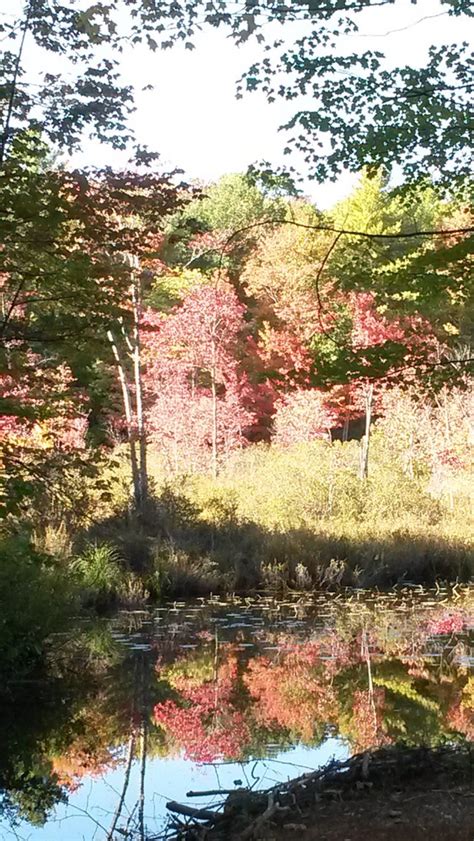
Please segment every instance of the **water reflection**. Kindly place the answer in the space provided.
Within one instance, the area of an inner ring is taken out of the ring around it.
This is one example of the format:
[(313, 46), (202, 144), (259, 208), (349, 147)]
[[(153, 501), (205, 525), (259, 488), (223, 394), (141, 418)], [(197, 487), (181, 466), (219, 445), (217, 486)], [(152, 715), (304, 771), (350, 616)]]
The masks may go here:
[(28, 684), (10, 685), (2, 697), (0, 773), (1, 837), (41, 840), (145, 838), (148, 831), (157, 833), (164, 820), (166, 799), (183, 799), (189, 789), (226, 789), (241, 785), (264, 786), (322, 764), (329, 758), (400, 741), (416, 744), (474, 737), (473, 592), (460, 590), (448, 597), (446, 593), (388, 595), (355, 593), (317, 597), (297, 596), (284, 602), (269, 598), (170, 604), (150, 613), (126, 613), (95, 625), (80, 625), (53, 643), (47, 672)]

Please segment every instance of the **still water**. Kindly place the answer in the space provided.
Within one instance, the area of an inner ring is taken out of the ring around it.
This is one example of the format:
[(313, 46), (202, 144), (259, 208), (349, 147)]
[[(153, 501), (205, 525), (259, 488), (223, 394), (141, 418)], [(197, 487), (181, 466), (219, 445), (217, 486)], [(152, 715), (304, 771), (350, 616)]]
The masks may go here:
[(124, 611), (112, 618), (93, 623), (82, 622), (52, 642), (47, 672), (33, 681), (11, 685), (0, 715), (0, 838), (45, 841), (110, 841), (158, 838), (166, 827), (168, 799), (200, 805), (220, 803), (225, 795), (187, 799), (188, 791), (229, 790), (243, 786), (266, 787), (323, 765), (332, 757), (342, 758), (364, 749), (396, 743), (429, 744), (474, 738), (474, 590), (463, 588), (425, 592), (409, 588), (388, 594), (357, 591), (321, 595), (295, 594), (283, 600), (271, 596), (174, 602), (149, 611)]

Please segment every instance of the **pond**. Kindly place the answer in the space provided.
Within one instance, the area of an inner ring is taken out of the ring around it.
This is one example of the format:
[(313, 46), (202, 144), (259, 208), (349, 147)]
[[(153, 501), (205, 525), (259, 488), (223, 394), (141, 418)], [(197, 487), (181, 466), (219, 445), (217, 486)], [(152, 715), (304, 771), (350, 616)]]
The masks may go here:
[(359, 591), (318, 594), (294, 594), (282, 600), (273, 596), (214, 598), (165, 604), (149, 611), (126, 611), (98, 622), (79, 622), (69, 632), (52, 641), (46, 673), (28, 682), (11, 683), (3, 694), (0, 729), (0, 838), (39, 841), (79, 841), (157, 838), (166, 828), (168, 800), (202, 806), (223, 801), (223, 793), (198, 798), (186, 797), (189, 791), (225, 791), (244, 786), (262, 788), (366, 749), (401, 742), (430, 745), (474, 738), (474, 589), (456, 587), (427, 592), (415, 587), (386, 593)]

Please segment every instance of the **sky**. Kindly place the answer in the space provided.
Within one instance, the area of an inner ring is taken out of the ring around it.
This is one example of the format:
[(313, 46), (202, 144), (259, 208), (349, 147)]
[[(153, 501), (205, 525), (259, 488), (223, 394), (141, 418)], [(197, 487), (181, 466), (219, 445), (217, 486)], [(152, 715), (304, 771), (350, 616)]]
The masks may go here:
[[(239, 100), (235, 99), (235, 83), (248, 66), (262, 54), (254, 42), (238, 49), (219, 31), (205, 33), (196, 43), (196, 51), (190, 52), (181, 47), (158, 55), (143, 52), (133, 71), (139, 85), (150, 80), (156, 85), (155, 91), (139, 95), (137, 112), (132, 121), (138, 136), (147, 144), (160, 150), (165, 161), (182, 166), (190, 175), (206, 180), (212, 180), (229, 171), (244, 171), (249, 164), (264, 159), (276, 164), (291, 164), (304, 174), (305, 164), (295, 156), (283, 156), (284, 134), (277, 129), (296, 111), (295, 102), (278, 101), (269, 105), (261, 93), (252, 93)], [(429, 0), (415, 7), (407, 0), (390, 9), (375, 9), (365, 15), (360, 29), (366, 34), (381, 33), (381, 37), (363, 37), (345, 40), (348, 49), (354, 50), (354, 40), (361, 49), (382, 48), (393, 66), (402, 61), (420, 63), (425, 59), (430, 43), (455, 41), (466, 37), (465, 29), (458, 20), (435, 16), (442, 10), (436, 0)], [(320, 186), (305, 181), (305, 190), (323, 207), (334, 203), (349, 192), (356, 178), (348, 174), (337, 183)], [(425, 15), (433, 16), (418, 25), (411, 25)]]
[[(248, 94), (241, 100), (235, 99), (235, 83), (247, 67), (261, 56), (259, 45), (252, 41), (238, 48), (226, 36), (224, 31), (208, 30), (195, 39), (196, 48), (192, 53), (181, 46), (153, 53), (140, 46), (122, 53), (123, 80), (135, 84), (137, 110), (130, 120), (140, 143), (160, 152), (164, 168), (181, 167), (189, 179), (209, 182), (228, 172), (245, 171), (250, 164), (263, 160), (279, 165), (291, 165), (305, 175), (305, 163), (296, 156), (283, 156), (284, 136), (278, 129), (294, 112), (299, 104), (278, 101), (270, 105), (260, 93)], [(465, 19), (450, 18), (437, 0), (420, 0), (415, 6), (408, 0), (400, 0), (392, 7), (374, 8), (357, 17), (362, 34), (341, 40), (342, 49), (382, 49), (393, 66), (402, 63), (418, 64), (423, 62), (430, 44), (457, 42), (469, 37)], [(305, 193), (322, 208), (330, 206), (349, 193), (357, 177), (347, 173), (335, 184), (318, 185), (305, 179), (303, 186)], [(72, 163), (76, 165), (120, 164), (125, 158), (96, 142), (85, 141), (82, 154), (74, 155)], [(32, 73), (44, 65), (30, 43), (26, 51), (26, 60)], [(3, 13), (20, 11), (24, 0), (0, 0)], [(145, 93), (140, 89), (151, 83), (155, 88)], [(275, 34), (281, 35), (282, 27), (275, 27)], [(285, 33), (291, 30), (287, 23)]]
[[(167, 816), (166, 803), (171, 800), (196, 806), (196, 802), (188, 799), (185, 794), (189, 789), (206, 790), (216, 787), (234, 789), (236, 778), (241, 778), (245, 786), (245, 775), (251, 773), (260, 779), (259, 787), (263, 788), (325, 765), (332, 759), (340, 760), (348, 758), (348, 747), (340, 740), (329, 738), (318, 747), (308, 748), (298, 745), (271, 758), (240, 763), (224, 764), (217, 769), (214, 765), (197, 765), (181, 757), (149, 758), (145, 781), (145, 822), (148, 829), (153, 833), (163, 828)], [(96, 778), (86, 778), (76, 792), (70, 795), (68, 804), (58, 805), (49, 821), (42, 827), (35, 827), (23, 821), (13, 828), (5, 821), (0, 821), (0, 841), (103, 841), (110, 825), (123, 786), (124, 766), (120, 766)], [(119, 827), (124, 825), (128, 816), (136, 806), (139, 797), (140, 771), (139, 762), (134, 762)], [(211, 806), (207, 800), (199, 805)]]

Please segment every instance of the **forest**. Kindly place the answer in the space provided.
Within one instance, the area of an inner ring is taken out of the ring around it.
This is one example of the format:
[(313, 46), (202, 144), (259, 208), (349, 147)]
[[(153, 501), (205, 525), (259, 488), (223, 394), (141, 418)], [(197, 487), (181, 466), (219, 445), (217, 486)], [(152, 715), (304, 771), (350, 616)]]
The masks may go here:
[[(359, 175), (351, 194), (322, 211), (304, 194), (294, 171), (261, 165), (205, 183), (162, 168), (157, 155), (135, 143), (126, 124), (134, 93), (120, 84), (117, 66), (123, 20), (106, 4), (78, 12), (73, 5), (31, 1), (14, 24), (1, 23), (7, 45), (2, 54), (1, 227), (1, 589), (9, 594), (0, 648), (7, 664), (34, 655), (67, 612), (143, 603), (162, 597), (277, 588), (390, 585), (407, 581), (468, 580), (472, 573), (473, 502), (472, 279), (472, 211), (467, 105), (471, 88), (465, 44), (451, 46), (449, 56), (432, 51), (424, 71), (398, 69), (389, 83), (379, 55), (351, 57), (366, 75), (343, 90), (321, 57), (312, 59), (312, 39), (337, 38), (332, 9), (318, 12), (299, 2), (293, 13), (312, 30), (295, 51), (255, 66), (239, 84), (291, 99), (312, 83), (328, 113), (298, 112), (302, 133), (294, 143), (304, 151), (311, 176), (322, 181), (346, 168)], [(129, 37), (155, 51), (195, 34), (201, 3), (160, 4), (160, 13), (132, 1)], [(133, 154), (128, 168), (67, 167), (60, 154), (79, 148), (86, 134)], [(262, 9), (252, 2), (243, 19), (220, 3), (204, 9), (208, 26), (227, 27), (238, 43), (260, 34)], [(69, 74), (46, 72), (41, 84), (28, 84), (24, 46), (28, 37), (45, 58), (61, 56)], [(415, 91), (405, 106), (388, 112), (389, 84)], [(332, 152), (317, 151), (316, 132), (329, 132)], [(448, 3), (450, 16), (470, 15), (469, 3)], [(348, 22), (367, 4), (343, 2)], [(166, 42), (166, 15), (176, 18), (175, 36)], [(430, 103), (418, 92), (422, 78), (432, 89)], [(282, 62), (288, 62), (286, 86), (277, 87)], [(341, 127), (343, 106), (358, 118), (358, 133), (348, 114)], [(278, 24), (281, 11), (270, 2), (268, 12)], [(407, 129), (402, 145), (391, 125)], [(460, 129), (448, 131), (447, 111)]]
[[(0, 837), (37, 841), (233, 839), (229, 821), (246, 820), (234, 839), (273, 838), (321, 839), (317, 810), (336, 821), (329, 841), (346, 839), (341, 814), (348, 813), (352, 839), (375, 839), (472, 839), (474, 485), (472, 52), (467, 39), (474, 12), (471, 0), (99, 0), (1, 0), (0, 19)], [(246, 69), (232, 83), (229, 108), (254, 100), (254, 112), (241, 108), (224, 143), (214, 138), (234, 113), (212, 98), (218, 87), (193, 88), (192, 69), (219, 82), (226, 74), (222, 56)], [(207, 155), (209, 176), (163, 154), (167, 135), (186, 152)], [(269, 114), (283, 158), (263, 137), (264, 159), (245, 158)], [(372, 822), (362, 815), (353, 835), (353, 802), (372, 801)], [(210, 794), (209, 809), (176, 801)], [(178, 96), (183, 82), (197, 109)], [(400, 761), (409, 772), (404, 802)], [(426, 787), (420, 763), (431, 763)]]

